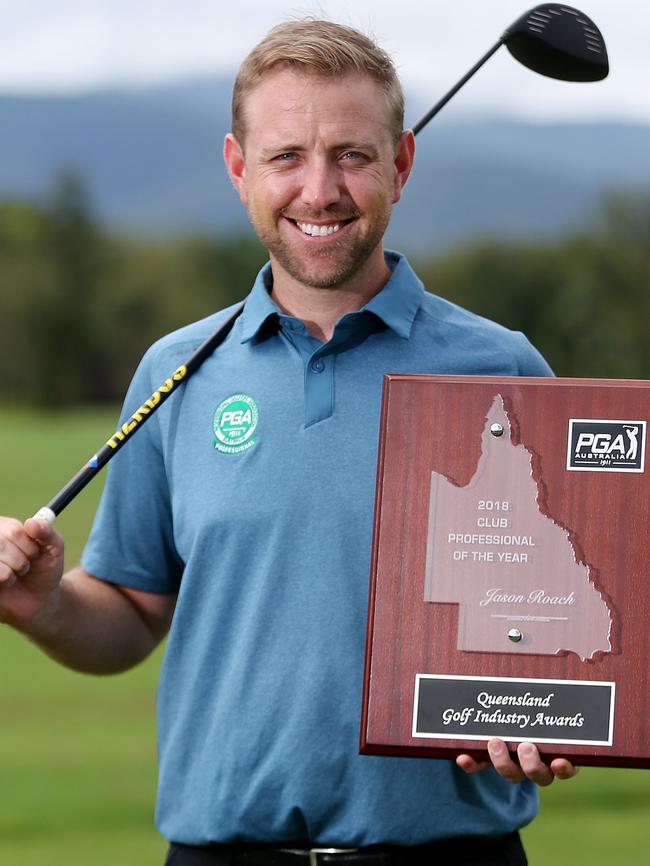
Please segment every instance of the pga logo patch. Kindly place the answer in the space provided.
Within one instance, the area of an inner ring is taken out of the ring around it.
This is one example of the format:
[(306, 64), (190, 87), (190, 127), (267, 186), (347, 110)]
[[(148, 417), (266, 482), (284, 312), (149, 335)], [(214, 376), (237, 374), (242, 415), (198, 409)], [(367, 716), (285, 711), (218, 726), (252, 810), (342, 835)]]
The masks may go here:
[(570, 419), (569, 424), (566, 470), (644, 473), (646, 429), (646, 421), (603, 420), (591, 419)]
[(255, 400), (247, 394), (235, 394), (222, 401), (215, 411), (213, 418), (214, 448), (224, 453), (235, 454), (249, 450), (256, 443), (255, 434), (259, 421), (259, 409)]

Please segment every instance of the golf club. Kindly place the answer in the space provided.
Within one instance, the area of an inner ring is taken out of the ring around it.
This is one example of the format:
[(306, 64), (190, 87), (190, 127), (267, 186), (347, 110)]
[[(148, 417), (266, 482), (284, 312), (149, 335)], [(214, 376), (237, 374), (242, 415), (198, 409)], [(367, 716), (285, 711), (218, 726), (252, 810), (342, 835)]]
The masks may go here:
[[(415, 135), (421, 130), (500, 47), (505, 44), (512, 55), (530, 69), (553, 78), (570, 81), (596, 81), (606, 77), (609, 70), (606, 49), (602, 35), (594, 23), (577, 9), (559, 4), (541, 4), (523, 15), (506, 30), (497, 42), (457, 84), (412, 128)], [(181, 384), (187, 380), (226, 338), (244, 307), (243, 301), (233, 313), (151, 396), (105, 443), (47, 505), (41, 508), (34, 516), (52, 523), (60, 513)]]
[(548, 77), (566, 81), (585, 82), (603, 80), (610, 70), (603, 36), (593, 21), (577, 9), (560, 4), (541, 4), (523, 15), (507, 28), (495, 44), (413, 128), (414, 136), (433, 118), (502, 45), (506, 46), (513, 57), (530, 69)]
[(161, 385), (129, 418), (86, 463), (46, 506), (40, 508), (34, 516), (52, 523), (61, 512), (85, 487), (103, 467), (171, 395), (181, 383), (189, 378), (226, 338), (243, 309), (245, 301), (237, 305), (232, 314), (211, 336), (200, 345), (184, 364), (180, 365)]

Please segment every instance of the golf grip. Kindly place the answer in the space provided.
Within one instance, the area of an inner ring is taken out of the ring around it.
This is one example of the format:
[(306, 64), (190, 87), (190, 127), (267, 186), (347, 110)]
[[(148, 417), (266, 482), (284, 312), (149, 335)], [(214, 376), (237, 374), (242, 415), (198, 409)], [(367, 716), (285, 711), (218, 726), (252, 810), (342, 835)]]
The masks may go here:
[(48, 504), (37, 511), (34, 517), (53, 523), (55, 519), (72, 500), (76, 497), (104, 466), (141, 427), (181, 384), (187, 380), (226, 338), (244, 307), (244, 302), (241, 302), (230, 317), (201, 345), (196, 350), (185, 363), (178, 367), (171, 375), (130, 417), (106, 442), (56, 495)]

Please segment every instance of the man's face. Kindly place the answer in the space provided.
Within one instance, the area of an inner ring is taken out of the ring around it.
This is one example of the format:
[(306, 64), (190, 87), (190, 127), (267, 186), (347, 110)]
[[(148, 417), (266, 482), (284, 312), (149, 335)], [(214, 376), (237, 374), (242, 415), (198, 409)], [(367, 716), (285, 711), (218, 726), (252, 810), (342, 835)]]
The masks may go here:
[(245, 141), (240, 143), (228, 135), (224, 152), (229, 171), (257, 233), (271, 254), (275, 282), (285, 274), (303, 285), (321, 288), (340, 288), (370, 260), (383, 256), (381, 240), (388, 224), (392, 204), (398, 200), (412, 163), (412, 135), (405, 132), (396, 148), (388, 126), (389, 112), (384, 93), (371, 77), (351, 73), (334, 79), (325, 79), (284, 69), (270, 73), (248, 96), (245, 103)]

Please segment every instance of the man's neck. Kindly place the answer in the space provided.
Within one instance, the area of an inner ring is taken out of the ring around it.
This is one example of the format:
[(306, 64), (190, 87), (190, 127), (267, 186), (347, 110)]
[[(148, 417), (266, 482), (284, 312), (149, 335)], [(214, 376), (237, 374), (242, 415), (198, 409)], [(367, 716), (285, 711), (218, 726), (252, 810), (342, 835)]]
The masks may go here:
[(302, 284), (288, 274), (271, 258), (273, 274), (273, 284), (271, 296), (279, 308), (284, 312), (301, 320), (305, 325), (310, 335), (324, 342), (331, 340), (336, 322), (345, 314), (359, 310), (381, 291), (390, 278), (391, 272), (384, 259), (382, 250), (381, 256), (369, 261), (343, 285), (331, 288), (319, 288)]

